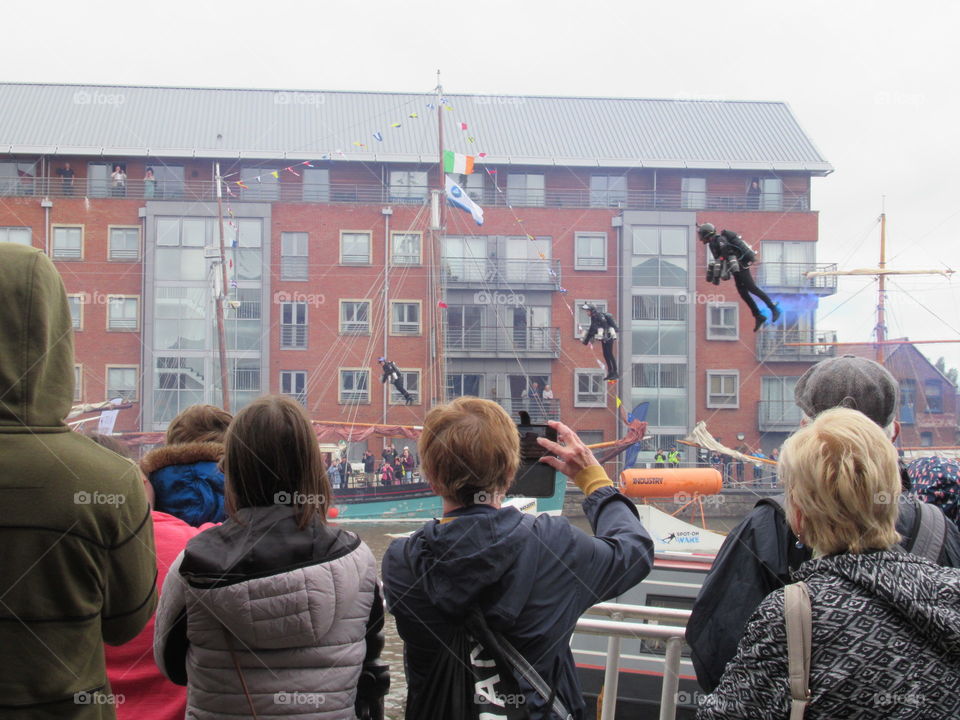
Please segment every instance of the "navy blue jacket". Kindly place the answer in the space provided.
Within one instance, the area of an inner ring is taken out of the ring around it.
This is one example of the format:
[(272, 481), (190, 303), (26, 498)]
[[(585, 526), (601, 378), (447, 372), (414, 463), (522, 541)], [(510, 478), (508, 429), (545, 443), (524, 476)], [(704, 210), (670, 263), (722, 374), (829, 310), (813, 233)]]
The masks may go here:
[[(569, 642), (578, 618), (591, 606), (623, 593), (646, 577), (653, 564), (653, 542), (638, 518), (634, 504), (610, 486), (593, 492), (582, 504), (597, 537), (590, 537), (561, 517), (525, 515), (514, 508), (495, 509), (486, 505), (475, 505), (452, 512), (450, 522), (432, 521), (411, 536), (393, 541), (383, 559), (382, 573), (388, 610), (395, 615), (398, 632), (404, 641), (408, 700), (423, 691), (432, 664), (467, 609), (478, 604), (492, 629), (500, 631), (535, 668), (576, 718), (582, 718), (585, 708)], [(543, 709), (544, 702), (536, 693), (526, 692), (532, 719), (554, 717)]]

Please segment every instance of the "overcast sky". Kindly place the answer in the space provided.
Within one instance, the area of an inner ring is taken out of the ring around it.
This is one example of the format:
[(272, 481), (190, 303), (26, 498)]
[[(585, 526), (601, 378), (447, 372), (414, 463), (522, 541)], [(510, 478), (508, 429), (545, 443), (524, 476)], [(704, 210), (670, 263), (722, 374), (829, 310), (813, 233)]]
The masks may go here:
[[(820, 211), (819, 260), (851, 267), (876, 266), (879, 248), (878, 216), (886, 196), (889, 257), (901, 269), (959, 267), (956, 227), (960, 222), (958, 73), (960, 69), (960, 4), (957, 0), (801, 2), (749, 1), (574, 2), (567, 0), (480, 0), (476, 2), (309, 2), (232, 0), (228, 3), (169, 0), (154, 3), (55, 0), (7, 7), (3, 79), (13, 81), (349, 90), (429, 91), (440, 68), (447, 92), (766, 100), (787, 101), (803, 127), (836, 170), (830, 177), (814, 179), (813, 208)], [(960, 274), (952, 281), (940, 278), (893, 280), (888, 325), (892, 337), (960, 339)], [(872, 279), (841, 279), (839, 294), (822, 302), (820, 328), (838, 330), (843, 341), (867, 340), (874, 321), (875, 293)], [(960, 343), (925, 347), (929, 356), (946, 355), (950, 364), (960, 368)]]

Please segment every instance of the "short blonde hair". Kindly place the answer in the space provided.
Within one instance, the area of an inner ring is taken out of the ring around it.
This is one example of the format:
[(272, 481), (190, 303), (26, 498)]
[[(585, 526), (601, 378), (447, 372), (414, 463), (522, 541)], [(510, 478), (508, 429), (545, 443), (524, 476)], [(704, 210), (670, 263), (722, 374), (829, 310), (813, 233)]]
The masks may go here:
[(505, 492), (511, 483), (519, 465), (519, 435), (515, 425), (502, 407), (492, 401), (464, 395), (448, 404), (434, 407), (426, 416), (418, 445), (423, 471), (428, 481), (443, 498), (457, 502), (462, 505), (473, 505), (480, 494), (497, 494)]
[(861, 412), (844, 408), (835, 408), (819, 414), (812, 422), (795, 433), (783, 444), (778, 471), (785, 485), (787, 509), (798, 508), (804, 519), (802, 542), (824, 554), (888, 549), (900, 539), (895, 527), (901, 486), (896, 450), (881, 428)]

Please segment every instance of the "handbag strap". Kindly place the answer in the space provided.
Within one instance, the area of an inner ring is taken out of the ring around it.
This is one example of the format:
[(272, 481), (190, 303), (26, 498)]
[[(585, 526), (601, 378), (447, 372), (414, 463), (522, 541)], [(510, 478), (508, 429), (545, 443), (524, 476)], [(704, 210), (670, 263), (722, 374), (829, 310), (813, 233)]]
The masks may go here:
[(252, 698), (250, 694), (235, 650), (233, 644), (231, 636), (225, 625), (221, 625), (222, 631), (236, 671), (240, 681), (243, 692), (247, 700), (253, 720), (259, 720), (254, 705)]
[(811, 605), (807, 586), (802, 582), (786, 585), (784, 591), (784, 609), (787, 639), (788, 661), (788, 676), (791, 695), (791, 707), (790, 720), (802, 720), (810, 699), (809, 682), (812, 626), (811, 617)]

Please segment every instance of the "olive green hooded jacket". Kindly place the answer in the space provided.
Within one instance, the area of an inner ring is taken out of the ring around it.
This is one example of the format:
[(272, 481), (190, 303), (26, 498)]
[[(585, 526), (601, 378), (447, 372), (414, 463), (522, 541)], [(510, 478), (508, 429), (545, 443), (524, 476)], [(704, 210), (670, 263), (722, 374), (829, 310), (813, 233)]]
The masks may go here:
[(62, 280), (50, 260), (37, 249), (0, 242), (0, 716), (6, 720), (44, 720), (48, 718), (86, 720), (115, 718), (115, 706), (122, 698), (111, 696), (105, 673), (103, 643), (121, 644), (136, 636), (154, 611), (156, 566), (151, 519), (139, 472), (133, 464), (69, 429), (63, 422), (71, 408), (74, 383), (73, 341), (70, 314)]

